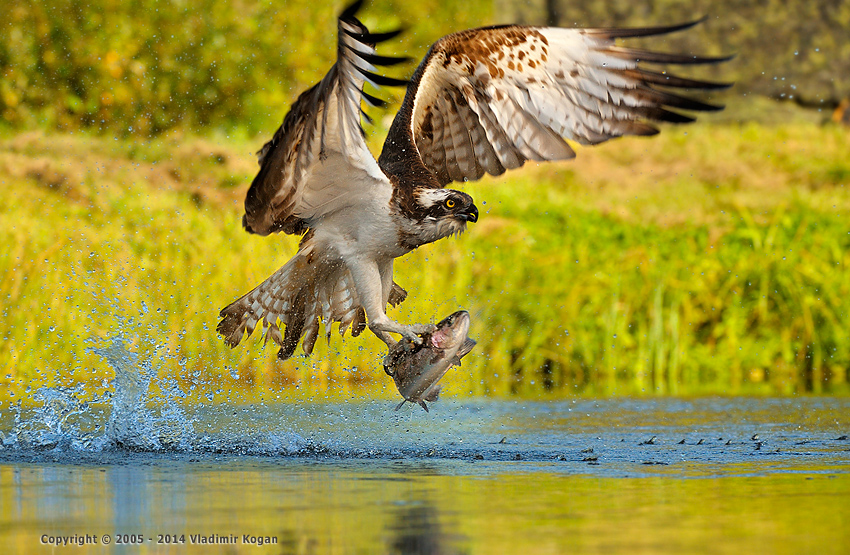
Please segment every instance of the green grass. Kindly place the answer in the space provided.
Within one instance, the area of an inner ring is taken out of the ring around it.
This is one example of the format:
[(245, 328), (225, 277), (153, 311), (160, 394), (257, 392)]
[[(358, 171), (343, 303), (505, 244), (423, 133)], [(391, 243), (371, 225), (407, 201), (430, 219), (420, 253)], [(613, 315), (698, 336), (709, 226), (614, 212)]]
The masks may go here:
[[(477, 349), (445, 378), (446, 395), (553, 397), (576, 395), (846, 393), (850, 359), (850, 236), (847, 223), (850, 209), (850, 133), (837, 127), (798, 123), (773, 127), (756, 124), (667, 128), (656, 138), (621, 140), (580, 152), (575, 162), (529, 168), (468, 186), (483, 214), (465, 235), (420, 249), (397, 263), (396, 280), (412, 294), (391, 316), (406, 322), (434, 321), (462, 306), (471, 312)], [(5, 346), (0, 352), (0, 398), (19, 397), (30, 387), (80, 381), (102, 389), (113, 374), (106, 362), (86, 349), (118, 334), (160, 375), (176, 377), (190, 394), (209, 398), (395, 396), (394, 388), (378, 366), (384, 346), (369, 333), (342, 341), (335, 332), (330, 347), (320, 341), (312, 358), (278, 362), (273, 347), (263, 348), (256, 334), (232, 351), (214, 334), (219, 309), (269, 275), (295, 252), (297, 237), (253, 237), (240, 230), (241, 203), (256, 166), (252, 153), (262, 141), (221, 137), (198, 139), (172, 135), (154, 142), (31, 133), (5, 136), (0, 142), (0, 242), (11, 247), (0, 250), (0, 325)]]

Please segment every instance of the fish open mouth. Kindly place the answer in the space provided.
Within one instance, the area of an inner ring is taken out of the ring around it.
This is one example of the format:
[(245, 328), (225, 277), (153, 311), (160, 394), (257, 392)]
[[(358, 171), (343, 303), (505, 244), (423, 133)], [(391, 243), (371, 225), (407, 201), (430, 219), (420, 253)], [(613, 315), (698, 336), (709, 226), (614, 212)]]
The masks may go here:
[(448, 339), (447, 334), (441, 330), (438, 330), (431, 334), (430, 340), (433, 346), (442, 349), (447, 341)]

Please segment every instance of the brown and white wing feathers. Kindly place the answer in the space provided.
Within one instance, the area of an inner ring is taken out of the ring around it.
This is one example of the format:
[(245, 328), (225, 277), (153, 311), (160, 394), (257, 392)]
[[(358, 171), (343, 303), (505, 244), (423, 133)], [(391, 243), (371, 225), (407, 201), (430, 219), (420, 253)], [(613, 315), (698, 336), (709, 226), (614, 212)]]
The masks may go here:
[(497, 175), (530, 161), (564, 160), (576, 156), (564, 138), (583, 145), (596, 144), (621, 135), (650, 135), (658, 132), (652, 121), (689, 122), (692, 118), (670, 110), (708, 111), (722, 108), (673, 93), (669, 89), (718, 89), (729, 85), (677, 77), (644, 69), (640, 63), (683, 64), (716, 63), (727, 59), (651, 52), (616, 46), (616, 38), (657, 35), (684, 29), (696, 23), (682, 25), (640, 29), (571, 29), (510, 26), (475, 29), (449, 35), (435, 43), (413, 76), (402, 107), (392, 127), (378, 163), (390, 175), (415, 162), (416, 153), (442, 186), (452, 181), (476, 180), (486, 173)]
[[(304, 238), (297, 254), (282, 267), (259, 285), (223, 309), (217, 330), (230, 346), (237, 346), (246, 335), (251, 335), (257, 326), (261, 325), (265, 333), (265, 343), (270, 339), (280, 347), (278, 358), (286, 359), (292, 356), (301, 337), (304, 354), (311, 354), (319, 333), (320, 324), (324, 324), (329, 342), (333, 324), (338, 322), (340, 336), (349, 330), (354, 338), (366, 328), (366, 316), (349, 270), (326, 250), (318, 246), (309, 233)], [(398, 306), (408, 293), (394, 282), (388, 299), (389, 305)]]
[(270, 338), (281, 348), (278, 357), (284, 360), (292, 355), (299, 341), (303, 337), (302, 348), (307, 355), (311, 353), (318, 335), (320, 322), (324, 322), (329, 337), (332, 323), (339, 322), (340, 335), (351, 329), (352, 335), (356, 336), (366, 328), (365, 316), (348, 271), (335, 260), (326, 258), (308, 236), (298, 252), (289, 262), (258, 286), (221, 311), (222, 320), (217, 329), (231, 347), (237, 345), (246, 334), (250, 336), (259, 323), (264, 330), (266, 343)]
[(248, 231), (264, 235), (274, 232), (301, 233), (310, 227), (310, 222), (333, 211), (348, 207), (359, 196), (369, 193), (368, 187), (390, 186), (365, 144), (361, 120), (361, 98), (373, 105), (380, 105), (382, 101), (362, 91), (364, 82), (368, 81), (376, 85), (406, 85), (406, 82), (375, 74), (375, 65), (393, 65), (407, 60), (376, 55), (374, 44), (396, 36), (398, 32), (372, 34), (353, 16), (363, 1), (354, 4), (343, 12), (338, 21), (337, 61), (322, 80), (299, 96), (273, 137), (258, 153), (260, 171), (253, 181), (246, 197), (243, 224)]

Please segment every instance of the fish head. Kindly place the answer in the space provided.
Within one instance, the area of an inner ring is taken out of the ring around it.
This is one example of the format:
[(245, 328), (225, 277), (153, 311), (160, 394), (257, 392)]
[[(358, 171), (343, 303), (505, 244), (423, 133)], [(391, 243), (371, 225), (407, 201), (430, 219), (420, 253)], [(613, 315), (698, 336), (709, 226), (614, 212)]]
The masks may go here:
[(470, 324), (470, 317), (468, 311), (460, 310), (446, 317), (436, 325), (436, 329), (429, 335), (428, 340), (433, 347), (442, 350), (458, 350), (466, 339)]

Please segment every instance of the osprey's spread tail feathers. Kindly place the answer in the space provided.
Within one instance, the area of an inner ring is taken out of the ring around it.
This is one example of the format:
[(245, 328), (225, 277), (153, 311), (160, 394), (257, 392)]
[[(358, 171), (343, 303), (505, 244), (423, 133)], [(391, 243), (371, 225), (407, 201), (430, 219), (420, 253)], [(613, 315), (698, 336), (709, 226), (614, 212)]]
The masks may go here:
[[(277, 357), (284, 360), (292, 356), (299, 341), (303, 337), (302, 349), (308, 355), (312, 352), (319, 330), (320, 321), (324, 323), (328, 340), (330, 339), (332, 323), (338, 322), (341, 336), (350, 328), (352, 336), (357, 337), (366, 327), (366, 318), (349, 271), (336, 261), (330, 262), (317, 255), (312, 244), (307, 242), (289, 262), (255, 288), (222, 310), (217, 330), (231, 347), (236, 346), (246, 334), (251, 335), (258, 323), (262, 322), (266, 342), (270, 338), (281, 347)], [(394, 282), (388, 303), (394, 306), (403, 301), (408, 293)], [(280, 323), (286, 327), (282, 334)]]

